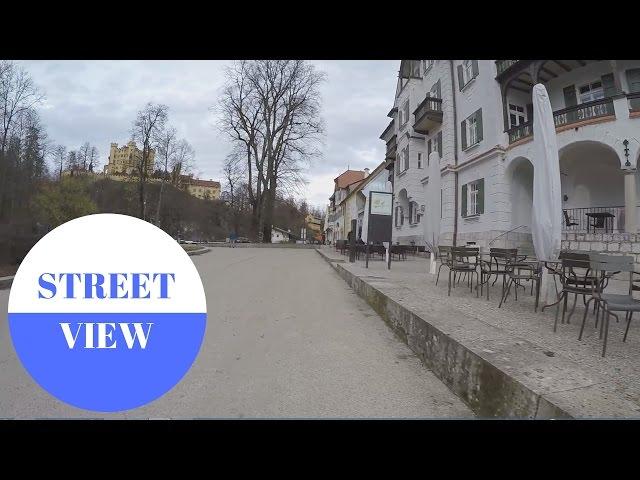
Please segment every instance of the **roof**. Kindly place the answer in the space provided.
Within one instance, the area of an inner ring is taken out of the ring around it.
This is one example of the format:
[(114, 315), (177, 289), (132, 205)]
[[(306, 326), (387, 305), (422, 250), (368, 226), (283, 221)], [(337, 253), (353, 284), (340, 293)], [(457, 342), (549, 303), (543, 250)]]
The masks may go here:
[(336, 187), (341, 189), (346, 188), (354, 183), (361, 181), (365, 178), (365, 171), (348, 170), (335, 178)]
[(357, 192), (361, 192), (363, 188), (379, 174), (383, 170), (386, 165), (386, 161), (384, 161), (378, 165), (374, 170), (374, 171), (370, 173), (368, 177), (362, 182), (352, 191), (347, 195), (343, 201), (344, 202), (350, 198)]
[(220, 188), (220, 183), (216, 181), (207, 180), (193, 179), (189, 179), (189, 184), (192, 185), (204, 187), (211, 187)]

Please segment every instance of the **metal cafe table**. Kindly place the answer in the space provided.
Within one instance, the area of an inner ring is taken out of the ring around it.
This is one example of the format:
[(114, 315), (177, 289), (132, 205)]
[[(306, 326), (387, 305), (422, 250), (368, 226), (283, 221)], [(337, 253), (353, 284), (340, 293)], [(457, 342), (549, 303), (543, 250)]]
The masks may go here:
[(591, 225), (588, 221), (587, 224), (587, 234), (589, 231), (589, 226), (593, 226), (594, 232), (596, 228), (605, 228), (605, 233), (609, 233), (609, 231), (613, 231), (613, 218), (616, 216), (609, 212), (589, 212), (584, 214), (589, 217), (594, 219), (594, 224)]

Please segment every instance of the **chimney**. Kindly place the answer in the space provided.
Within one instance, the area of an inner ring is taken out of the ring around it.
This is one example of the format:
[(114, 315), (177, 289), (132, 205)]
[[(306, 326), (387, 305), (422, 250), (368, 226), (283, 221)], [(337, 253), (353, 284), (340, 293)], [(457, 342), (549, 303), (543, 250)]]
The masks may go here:
[(369, 168), (364, 168), (364, 178), (367, 178), (369, 176), (370, 170)]

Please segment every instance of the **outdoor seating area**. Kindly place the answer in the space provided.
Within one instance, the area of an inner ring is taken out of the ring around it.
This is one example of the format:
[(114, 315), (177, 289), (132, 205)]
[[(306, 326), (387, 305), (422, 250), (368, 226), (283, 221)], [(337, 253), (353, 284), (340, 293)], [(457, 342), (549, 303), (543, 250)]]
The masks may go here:
[[(438, 284), (441, 269), (446, 268), (448, 272), (447, 297), (462, 281), (476, 297), (483, 296), (485, 288), (488, 301), (490, 289), (501, 279), (501, 292), (498, 308), (502, 308), (511, 294), (517, 302), (519, 289), (533, 297), (533, 310), (538, 313), (542, 277), (544, 270), (549, 274), (554, 285), (557, 296), (553, 303), (542, 306), (541, 311), (556, 306), (553, 332), (557, 332), (559, 317), (562, 325), (569, 322), (576, 309), (578, 297), (582, 298), (584, 309), (582, 326), (578, 339), (582, 338), (585, 323), (589, 312), (594, 317), (596, 329), (600, 323), (599, 339), (603, 339), (601, 356), (605, 357), (606, 351), (610, 316), (619, 321), (618, 312), (622, 312), (627, 323), (623, 341), (627, 339), (628, 329), (634, 312), (640, 311), (640, 301), (633, 297), (633, 291), (640, 291), (640, 272), (635, 271), (634, 257), (577, 251), (562, 251), (557, 262), (543, 262), (518, 253), (517, 249), (490, 248), (488, 252), (482, 252), (476, 247), (462, 247), (440, 246), (438, 252), (439, 265), (434, 284)], [(619, 277), (615, 288), (613, 279), (621, 276), (629, 278), (625, 289), (621, 287)], [(568, 303), (572, 296), (573, 303), (568, 313)]]
[[(408, 256), (417, 256), (425, 252), (425, 246), (405, 245), (399, 245), (398, 244), (390, 246), (390, 253), (392, 261), (406, 261)], [(369, 244), (369, 260), (385, 260), (386, 248), (379, 242), (374, 244)], [(348, 257), (349, 253), (349, 245), (347, 240), (337, 240), (333, 249), (341, 254)], [(365, 258), (367, 245), (361, 242), (355, 244), (355, 255), (357, 260), (362, 260)]]
[[(640, 321), (634, 312), (629, 323), (627, 313), (612, 310), (625, 305), (616, 305), (609, 300), (610, 309), (609, 321), (605, 356), (602, 356), (604, 344), (603, 305), (595, 306), (599, 313), (597, 326), (593, 299), (586, 308), (582, 295), (578, 295), (573, 315), (567, 319), (573, 307), (574, 295), (569, 293), (565, 321), (561, 322), (564, 298), (559, 305), (557, 331), (554, 327), (557, 304), (543, 310), (539, 307), (557, 300), (555, 295), (545, 299), (544, 290), (545, 283), (541, 283), (537, 312), (535, 307), (537, 285), (525, 280), (515, 278), (509, 294), (502, 303), (502, 270), (505, 276), (505, 292), (508, 287), (510, 269), (504, 266), (507, 262), (501, 257), (513, 257), (507, 252), (494, 251), (499, 267), (494, 259), (492, 269), (497, 272), (488, 279), (481, 274), (481, 295), (466, 288), (464, 273), (456, 275), (456, 284), (448, 295), (448, 268), (439, 261), (433, 274), (429, 273), (429, 256), (408, 256), (407, 261), (392, 263), (390, 271), (383, 262), (370, 261), (367, 269), (363, 258), (353, 263), (346, 262), (338, 264), (393, 301), (387, 308), (392, 311), (401, 304), (444, 333), (469, 346), (475, 352), (511, 366), (511, 373), (523, 381), (539, 382), (551, 391), (570, 389), (567, 394), (579, 391), (591, 392), (604, 389), (603, 380), (615, 384), (616, 395), (629, 400), (630, 404), (640, 404), (640, 377), (636, 374), (640, 361)], [(622, 272), (605, 280), (602, 290), (607, 294), (628, 296), (630, 276)], [(541, 263), (544, 273), (550, 273), (548, 266), (561, 273), (562, 264)], [(481, 266), (489, 268), (490, 251), (480, 248), (480, 256), (486, 263)], [(560, 296), (562, 285), (560, 277), (551, 275), (551, 289), (555, 284)], [(599, 413), (599, 403), (576, 407)], [(633, 274), (634, 292), (640, 291), (640, 275)], [(337, 261), (344, 257), (324, 250)], [(379, 302), (379, 297), (374, 295), (371, 302)], [(437, 269), (441, 277), (436, 286)], [(575, 266), (574, 270), (579, 279), (579, 269)], [(527, 256), (525, 262), (537, 259)], [(581, 334), (583, 316), (586, 320)], [(488, 285), (490, 291), (488, 300), (486, 289)], [(567, 373), (577, 369), (579, 374)], [(518, 253), (519, 261), (525, 255)], [(520, 275), (529, 274), (522, 269)], [(513, 268), (514, 276), (519, 269)], [(523, 287), (514, 287), (519, 282)]]

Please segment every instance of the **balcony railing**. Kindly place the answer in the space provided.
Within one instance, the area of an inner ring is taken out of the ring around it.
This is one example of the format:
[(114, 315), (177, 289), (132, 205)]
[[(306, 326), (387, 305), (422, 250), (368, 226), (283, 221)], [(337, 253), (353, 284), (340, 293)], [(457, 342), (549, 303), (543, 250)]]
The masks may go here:
[(605, 98), (585, 103), (554, 112), (554, 121), (556, 128), (586, 120), (606, 116), (615, 115), (614, 107), (612, 98)]
[(413, 126), (414, 131), (424, 134), (427, 134), (430, 129), (442, 123), (442, 118), (443, 114), (442, 109), (442, 99), (427, 95), (425, 99), (421, 103), (414, 112), (415, 122)]
[(516, 126), (511, 128), (507, 131), (509, 138), (509, 145), (523, 138), (531, 137), (533, 133), (533, 122), (529, 121)]
[[(606, 98), (570, 107), (554, 112), (554, 123), (556, 128), (561, 127), (582, 121), (607, 116), (615, 115), (612, 98)], [(533, 122), (529, 121), (506, 130), (509, 137), (509, 145), (522, 139), (533, 136)], [(638, 94), (637, 100), (638, 104), (638, 108), (640, 108), (640, 94)]]
[(511, 67), (519, 62), (521, 60), (496, 60), (497, 76), (501, 75)]
[(631, 111), (635, 112), (640, 111), (640, 92), (636, 92), (632, 93), (626, 94), (629, 101), (629, 105), (630, 111)]
[[(563, 209), (562, 226), (563, 232), (585, 232), (602, 233), (625, 232), (625, 210), (624, 206), (612, 206), (610, 207), (590, 207)], [(613, 217), (598, 219), (586, 215), (592, 213), (608, 213), (613, 215)], [(594, 230), (593, 223), (599, 226)]]
[(397, 137), (395, 134), (389, 141), (386, 145), (386, 159), (395, 159), (397, 148)]

